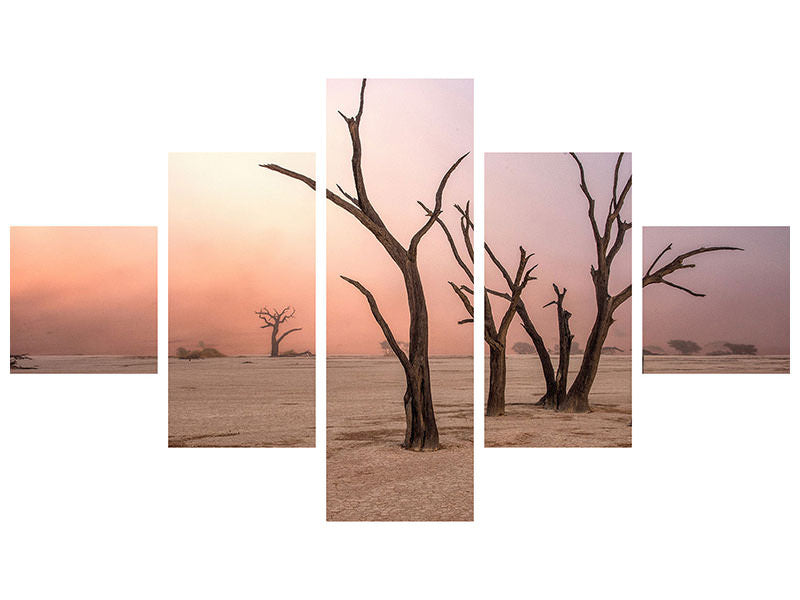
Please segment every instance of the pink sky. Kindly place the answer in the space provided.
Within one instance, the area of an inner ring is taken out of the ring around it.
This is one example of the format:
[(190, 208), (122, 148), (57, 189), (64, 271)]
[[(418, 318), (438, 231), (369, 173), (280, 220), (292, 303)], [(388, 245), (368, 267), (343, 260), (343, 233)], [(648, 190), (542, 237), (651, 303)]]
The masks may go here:
[(662, 284), (649, 285), (643, 291), (643, 345), (657, 345), (668, 351), (667, 341), (671, 339), (688, 339), (703, 344), (720, 341), (756, 345), (761, 354), (789, 354), (789, 227), (645, 227), (643, 233), (643, 273), (669, 242), (674, 248), (659, 262), (660, 266), (676, 255), (702, 246), (723, 245), (743, 248), (744, 252), (728, 251), (699, 255), (687, 261), (696, 265), (694, 269), (685, 269), (672, 274), (666, 279), (707, 296), (699, 298)]
[(10, 227), (11, 352), (35, 355), (71, 355), (78, 354), (155, 356), (157, 352), (157, 238), (155, 227)]
[[(594, 289), (589, 272), (590, 265), (596, 265), (595, 247), (587, 212), (587, 200), (579, 188), (580, 179), (577, 165), (567, 153), (487, 153), (485, 159), (485, 235), (487, 243), (510, 272), (517, 268), (520, 244), (535, 255), (531, 262), (539, 265), (534, 272), (538, 279), (529, 283), (523, 295), (529, 314), (549, 347), (555, 346), (558, 335), (555, 307), (541, 308), (554, 298), (553, 283), (568, 289), (564, 307), (573, 314), (570, 325), (576, 341), (583, 349), (596, 313)], [(612, 194), (613, 176), (617, 153), (578, 153), (586, 172), (587, 186), (595, 199), (598, 223), (602, 223)], [(612, 269), (610, 292), (615, 294), (631, 282), (631, 244), (629, 230), (624, 246), (615, 259)], [(630, 300), (617, 310), (606, 344), (628, 351), (630, 347)], [(515, 342), (531, 342), (517, 318), (508, 332), (508, 353)], [(486, 284), (496, 289), (504, 289), (505, 283), (487, 256), (486, 261)], [(620, 189), (631, 173), (631, 155), (625, 154), (620, 174)], [(497, 322), (507, 305), (503, 300), (492, 298), (492, 306)], [(622, 214), (626, 220), (631, 221), (632, 189)]]
[[(395, 237), (406, 247), (412, 235), (426, 220), (417, 200), (432, 207), (436, 190), (443, 175), (462, 154), (473, 151), (473, 80), (432, 80), (369, 80), (366, 87), (365, 106), (361, 124), (364, 178), (371, 202)], [(349, 214), (329, 202), (327, 230), (327, 338), (329, 354), (381, 354), (379, 343), (384, 339), (363, 295), (340, 278), (340, 274), (356, 279), (372, 291), (383, 314), (398, 340), (408, 341), (408, 307), (402, 275), (375, 238)], [(463, 307), (448, 284), (448, 279), (460, 280), (460, 273), (442, 231), (437, 227), (430, 230), (420, 245), (419, 262), (429, 313), (431, 354), (472, 354), (472, 330), (470, 325), (457, 325), (457, 321), (465, 316)], [(354, 190), (350, 163), (351, 147), (347, 126), (336, 110), (353, 116), (358, 110), (360, 80), (329, 80), (327, 90), (327, 186), (333, 190), (338, 182), (351, 195)], [(472, 200), (473, 162), (471, 154), (451, 176), (444, 194), (445, 221), (456, 227), (453, 204)]]
[(284, 325), (288, 328), (302, 327), (284, 339), (279, 350), (314, 351), (315, 269), (314, 192), (302, 184), (258, 166), (262, 163), (274, 162), (314, 177), (314, 155), (310, 153), (171, 153), (169, 159), (169, 353), (173, 354), (178, 347), (197, 348), (200, 341), (226, 354), (263, 354), (269, 352), (268, 337), (271, 330), (259, 328), (263, 324), (253, 312), (262, 307), (279, 308), (292, 304), (296, 310), (295, 317)]

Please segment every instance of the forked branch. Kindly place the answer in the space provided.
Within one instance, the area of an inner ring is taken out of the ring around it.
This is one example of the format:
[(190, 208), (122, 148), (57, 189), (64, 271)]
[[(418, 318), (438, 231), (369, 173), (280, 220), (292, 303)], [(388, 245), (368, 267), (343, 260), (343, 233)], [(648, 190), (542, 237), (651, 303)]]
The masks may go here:
[[(265, 322), (265, 325), (261, 326), (261, 328), (275, 328), (289, 319), (294, 317), (295, 313), (295, 308), (287, 306), (279, 312), (276, 308), (271, 310), (266, 307), (254, 312), (258, 317)], [(291, 313), (287, 312), (291, 309)]]
[(694, 256), (706, 253), (722, 251), (742, 251), (742, 248), (727, 246), (723, 246), (701, 247), (684, 253), (677, 256), (666, 264), (654, 271), (658, 263), (667, 252), (673, 248), (671, 242), (659, 254), (650, 266), (643, 277), (642, 283), (643, 287), (653, 284), (660, 283), (673, 287), (696, 297), (703, 297), (705, 294), (697, 292), (668, 280), (665, 277), (677, 271), (684, 269), (694, 268), (696, 265), (692, 263), (686, 263), (685, 260)]
[[(589, 190), (586, 180), (584, 167), (581, 161), (575, 153), (571, 152), (570, 155), (574, 160), (579, 168), (580, 180), (579, 186), (588, 201), (588, 213), (595, 243), (599, 271), (606, 272), (624, 244), (625, 234), (632, 227), (631, 223), (624, 220), (621, 215), (627, 197), (632, 187), (632, 174), (628, 178), (618, 196), (618, 188), (621, 165), (624, 153), (619, 154), (615, 165), (613, 189), (602, 231), (602, 233), (598, 225), (595, 213), (596, 202)], [(616, 224), (616, 232), (614, 233), (614, 224)]]
[(415, 233), (410, 242), (408, 251), (410, 259), (415, 260), (418, 246), (422, 238), (431, 228), (438, 219), (442, 211), (442, 203), (443, 193), (448, 180), (453, 172), (464, 159), (468, 156), (469, 152), (467, 152), (458, 159), (449, 169), (445, 174), (442, 179), (435, 195), (435, 203), (433, 211), (427, 211), (429, 215), (428, 221)]
[[(439, 216), (435, 216), (435, 220), (440, 226), (445, 235), (455, 259), (458, 265), (467, 276), (470, 282), (474, 282), (474, 277), (472, 271), (461, 257), (456, 244), (449, 230), (449, 229)], [(428, 216), (434, 215), (433, 213), (425, 204), (418, 200), (418, 203), (425, 211)], [(467, 206), (469, 206), (469, 202), (467, 202)]]

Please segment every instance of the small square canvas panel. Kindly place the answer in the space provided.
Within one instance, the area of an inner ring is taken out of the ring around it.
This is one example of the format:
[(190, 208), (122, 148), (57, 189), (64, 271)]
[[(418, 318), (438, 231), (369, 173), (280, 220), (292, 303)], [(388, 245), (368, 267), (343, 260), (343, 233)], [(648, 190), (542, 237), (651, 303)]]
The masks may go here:
[(643, 231), (643, 346), (642, 367), (644, 373), (789, 373), (789, 227), (682, 227), (645, 227)]
[(155, 227), (110, 227), (11, 227), (10, 237), (11, 373), (157, 373), (157, 231)]

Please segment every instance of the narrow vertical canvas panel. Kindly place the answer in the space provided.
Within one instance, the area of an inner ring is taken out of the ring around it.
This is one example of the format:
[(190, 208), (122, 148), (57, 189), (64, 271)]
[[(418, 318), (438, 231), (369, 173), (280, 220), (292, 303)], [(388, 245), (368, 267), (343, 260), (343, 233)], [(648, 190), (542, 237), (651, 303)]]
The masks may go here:
[[(458, 210), (471, 211), (473, 173), (473, 81), (469, 80), (328, 80), (327, 99), (327, 337), (327, 519), (335, 521), (461, 521), (473, 519), (473, 329), (467, 304), (472, 302), (471, 262), (460, 224), (472, 245), (471, 221), (461, 221)], [(459, 265), (445, 230), (454, 238), (464, 269)]]
[(315, 264), (314, 192), (261, 166), (276, 163), (314, 175), (314, 155), (310, 153), (264, 153), (174, 153), (169, 156), (169, 446), (174, 447), (313, 447), (315, 442), (314, 313)]
[[(631, 241), (632, 163), (628, 153), (489, 153), (485, 161), (485, 237), (492, 254), (486, 258), (485, 275), (492, 315), (486, 326), (495, 330), (487, 335), (485, 444), (497, 447), (630, 447), (632, 438), (631, 381)], [(526, 270), (534, 267), (529, 280), (513, 280), (524, 257)]]

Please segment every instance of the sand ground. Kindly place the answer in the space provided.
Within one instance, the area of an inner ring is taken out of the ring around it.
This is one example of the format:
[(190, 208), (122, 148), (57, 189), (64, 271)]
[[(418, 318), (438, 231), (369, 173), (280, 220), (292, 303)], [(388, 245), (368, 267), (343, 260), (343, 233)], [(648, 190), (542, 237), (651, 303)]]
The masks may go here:
[[(507, 363), (506, 412), (505, 416), (485, 418), (485, 447), (630, 447), (632, 430), (631, 383), (631, 356), (603, 356), (590, 397), (592, 412), (583, 414), (565, 414), (533, 406), (534, 402), (544, 393), (545, 385), (538, 359), (535, 355), (510, 355)], [(580, 356), (572, 356), (570, 363), (570, 383), (580, 367)], [(486, 363), (487, 390), (488, 386), (488, 357)]]
[(24, 367), (36, 367), (36, 369), (28, 369), (12, 370), (11, 374), (24, 373), (28, 374), (45, 373), (84, 374), (100, 374), (157, 373), (157, 357), (129, 356), (90, 355), (37, 355), (31, 356), (31, 360), (23, 360), (18, 363)]
[(463, 521), (473, 519), (473, 361), (471, 357), (431, 357), (431, 374), (434, 403), (442, 448), (435, 452), (419, 453), (401, 449), (405, 427), (402, 399), (405, 383), (402, 367), (394, 357), (329, 357), (327, 365), (327, 519), (337, 521)]
[(315, 358), (271, 358), (263, 356), (241, 356), (187, 361), (174, 358), (169, 358), (169, 447), (313, 447), (315, 443)]
[(790, 363), (789, 356), (666, 356), (649, 355), (644, 357), (643, 366), (643, 373), (723, 373), (727, 374), (790, 373)]

